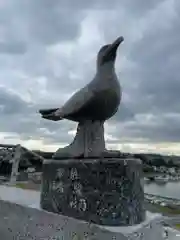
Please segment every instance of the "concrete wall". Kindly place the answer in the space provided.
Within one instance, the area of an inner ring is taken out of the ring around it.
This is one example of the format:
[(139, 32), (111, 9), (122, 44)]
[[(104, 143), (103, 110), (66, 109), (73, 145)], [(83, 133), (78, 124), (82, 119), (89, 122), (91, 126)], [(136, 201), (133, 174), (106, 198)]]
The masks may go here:
[(99, 228), (92, 224), (88, 224), (84, 222), (71, 218), (60, 215), (50, 213), (33, 208), (26, 207), (21, 205), (0, 200), (0, 239), (3, 240), (31, 240), (29, 239), (44, 240), (50, 239), (57, 240), (55, 239), (62, 240), (97, 240), (122, 239), (128, 239), (120, 233), (115, 232), (111, 232), (107, 230)]
[[(58, 215), (34, 208), (20, 205), (6, 201), (0, 200), (0, 240), (51, 240), (119, 240), (151, 240), (155, 239), (159, 240), (164, 239), (162, 236), (163, 231), (162, 227), (161, 222), (164, 221), (169, 223), (168, 219), (164, 219), (162, 216), (148, 213), (144, 222), (140, 224), (129, 227), (121, 227), (101, 226), (88, 223), (72, 218)], [(179, 217), (173, 221), (175, 222), (180, 219)]]

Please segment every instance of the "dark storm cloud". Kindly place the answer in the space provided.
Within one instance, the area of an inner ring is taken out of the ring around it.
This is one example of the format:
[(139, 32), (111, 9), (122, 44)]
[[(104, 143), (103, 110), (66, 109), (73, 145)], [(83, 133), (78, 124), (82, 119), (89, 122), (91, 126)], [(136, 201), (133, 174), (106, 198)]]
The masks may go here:
[(124, 7), (129, 10), (132, 14), (137, 14), (135, 15), (141, 14), (139, 15), (143, 14), (147, 13), (146, 12), (151, 10), (155, 8), (156, 6), (162, 2), (164, 1), (162, 0), (158, 0), (160, 1), (154, 0), (148, 1), (140, 0), (134, 1), (128, 0), (124, 0), (123, 3)]
[[(174, 16), (171, 22), (164, 26), (160, 27), (153, 26), (151, 29), (147, 29), (140, 41), (133, 45), (133, 49), (128, 57), (136, 63), (136, 68), (133, 73), (133, 81), (136, 81), (137, 87), (132, 92), (129, 88), (132, 100), (131, 105), (132, 112), (133, 110), (136, 115), (142, 113), (158, 115), (161, 124), (156, 125), (150, 124), (145, 126), (136, 124), (135, 121), (132, 128), (127, 124), (128, 131), (132, 131), (129, 134), (133, 137), (143, 137), (148, 139), (151, 141), (169, 141), (171, 142), (180, 140), (180, 120), (177, 114), (180, 113), (180, 75), (179, 70), (180, 48), (180, 9), (176, 7)], [(171, 113), (176, 113), (170, 118), (163, 117)]]
[(9, 115), (23, 113), (27, 113), (31, 107), (29, 104), (24, 101), (16, 94), (2, 87), (0, 87), (0, 105), (1, 111), (0, 109), (1, 116), (4, 115)]
[(124, 123), (120, 123), (117, 125), (117, 129), (119, 129), (119, 133), (118, 131), (117, 136), (121, 139), (121, 143), (122, 142), (126, 139), (131, 142), (131, 141), (134, 142), (134, 140), (139, 139), (143, 140), (145, 142), (152, 142), (156, 143), (161, 142), (172, 142), (176, 143), (180, 141), (180, 115), (179, 113), (175, 114), (172, 114), (168, 113), (170, 114), (148, 115), (144, 114), (144, 116), (142, 115), (136, 115), (135, 119), (133, 121)]
[(47, 44), (51, 44), (55, 43), (59, 41), (64, 41), (71, 40), (78, 37), (79, 31), (79, 23), (82, 18), (81, 13), (73, 11), (72, 7), (67, 8), (63, 3), (63, 1), (46, 1), (48, 0), (30, 1), (32, 0), (24, 1), (20, 0), (20, 4), (17, 4), (17, 8), (19, 12), (23, 12), (23, 15), (27, 22), (27, 26), (29, 27), (29, 32), (32, 37), (39, 42)]
[(134, 72), (134, 76), (137, 81), (138, 89), (141, 93), (143, 98), (149, 98), (152, 103), (152, 108), (154, 104), (159, 111), (165, 111), (166, 109), (169, 111), (179, 112), (180, 110), (178, 102), (179, 97), (180, 85), (179, 63), (180, 55), (180, 12), (180, 8), (174, 8), (174, 15), (172, 19), (168, 21), (165, 25), (161, 27), (157, 27), (157, 29), (154, 25), (151, 29), (147, 29), (144, 34), (140, 41), (139, 41), (134, 45), (129, 57), (133, 61), (135, 62), (137, 67)]
[[(58, 0), (37, 0), (39, 1), (31, 0), (20, 0), (16, 1), (3, 1), (2, 6), (0, 10), (0, 23), (2, 24), (3, 32), (6, 40), (11, 40), (17, 41), (19, 38), (27, 44), (31, 44), (35, 42), (39, 44), (53, 44), (62, 41), (72, 41), (78, 37), (80, 33), (80, 24), (86, 15), (86, 11), (101, 10), (99, 11), (108, 10), (124, 10), (131, 15), (135, 15), (140, 16), (151, 10), (164, 0), (160, 0), (158, 1), (154, 0), (146, 2), (142, 0), (133, 1), (129, 0), (117, 1), (119, 0), (109, 1), (102, 1), (104, 0), (96, 1), (84, 1), (80, 0), (76, 1)], [(107, 20), (108, 22), (108, 15)]]
[(33, 119), (35, 108), (32, 104), (30, 104), (22, 99), (21, 97), (11, 91), (9, 91), (6, 89), (1, 87), (0, 90), (0, 116), (1, 114), (0, 121), (0, 131), (3, 132), (13, 132), (18, 134), (23, 132), (24, 131), (29, 133), (35, 126), (34, 122), (33, 120), (33, 124), (31, 127), (31, 122)]
[(128, 108), (128, 105), (127, 107), (123, 101), (120, 106), (118, 111), (117, 112), (113, 117), (111, 121), (113, 122), (116, 121), (124, 122), (125, 121), (132, 120), (134, 118), (135, 114), (136, 113), (132, 112), (132, 110)]
[(3, 88), (0, 88), (0, 132), (4, 132), (13, 133), (17, 134), (21, 140), (38, 139), (44, 138), (49, 143), (62, 142), (66, 143), (72, 141), (72, 136), (68, 135), (68, 131), (75, 128), (75, 124), (68, 122), (61, 121), (61, 124), (56, 123), (42, 120), (39, 115), (36, 111), (36, 106), (29, 104), (17, 95)]
[[(131, 33), (126, 42), (126, 38), (118, 57), (117, 66), (117, 71), (123, 87), (123, 91), (128, 97), (123, 98), (122, 103), (117, 114), (113, 119), (117, 124), (117, 129), (111, 134), (119, 139), (111, 141), (116, 143), (126, 141), (126, 139), (131, 142), (137, 142), (142, 140), (150, 142), (178, 142), (180, 139), (180, 119), (178, 114), (180, 113), (180, 75), (179, 70), (180, 48), (180, 5), (178, 1), (157, 1), (157, 10), (155, 6), (148, 8), (150, 13), (137, 20), (139, 21), (139, 26), (144, 26), (139, 36), (131, 42)], [(111, 18), (110, 22), (103, 20), (108, 24), (104, 29), (111, 25), (113, 26), (110, 31), (111, 37), (118, 34), (118, 29), (114, 27), (116, 19)], [(122, 53), (125, 54), (127, 61), (127, 66), (119, 72), (121, 65)], [(121, 28), (128, 37), (128, 31), (124, 27), (124, 23), (121, 22)], [(155, 116), (146, 122), (147, 115), (153, 115)], [(110, 34), (108, 37), (108, 32), (106, 37), (110, 40)], [(139, 116), (143, 115), (140, 122)]]
[(124, 8), (128, 10), (132, 15), (136, 15), (143, 14), (157, 6), (157, 4), (158, 4), (164, 0), (158, 0), (160, 1), (154, 0), (149, 1), (139, 0), (134, 1), (130, 0), (126, 0), (118, 1), (120, 0), (106, 1), (102, 0), (96, 1), (97, 0), (87, 1), (79, 0), (75, 2), (75, 1), (68, 0), (63, 2), (63, 4), (69, 7), (71, 5), (72, 8), (77, 9), (90, 9), (109, 10), (116, 10), (117, 8), (121, 9)]
[(6, 41), (11, 40), (11, 39), (15, 41), (19, 39), (28, 45), (30, 45), (36, 42), (38, 44), (53, 44), (60, 41), (65, 41), (72, 40), (78, 37), (80, 32), (80, 26), (79, 24), (83, 17), (83, 12), (81, 15), (81, 11), (76, 11), (70, 6), (66, 6), (65, 1), (61, 1), (37, 0), (39, 1), (31, 0), (20, 0), (16, 1), (3, 1), (0, 11), (0, 22), (2, 26), (2, 33)]
[[(100, 45), (90, 49), (81, 45), (77, 41), (82, 33), (82, 23), (87, 14), (92, 15), (94, 22), (92, 26), (97, 27), (102, 41), (109, 42), (121, 34), (125, 36), (125, 42), (120, 49), (116, 63), (118, 75), (123, 87), (123, 100), (118, 112), (109, 123), (117, 126), (111, 135), (120, 139), (112, 142), (123, 142), (127, 138), (135, 142), (142, 137), (145, 141), (156, 142), (161, 141), (174, 142), (179, 140), (180, 123), (178, 115), (172, 113), (180, 113), (179, 95), (180, 89), (180, 81), (179, 66), (180, 50), (179, 46), (180, 38), (180, 14), (179, 1), (154, 0), (150, 1), (139, 0), (135, 1), (127, 0), (101, 1), (43, 0), (24, 0), (10, 1), (6, 0), (2, 5), (0, 9), (0, 64), (1, 77), (0, 81), (7, 90), (0, 88), (0, 109), (1, 113), (0, 124), (0, 132), (16, 132), (21, 139), (45, 139), (49, 144), (71, 142), (72, 136), (67, 134), (68, 130), (76, 128), (76, 124), (66, 121), (55, 123), (41, 119), (37, 111), (40, 107), (52, 107), (65, 101), (72, 92), (90, 81), (94, 74), (96, 53)], [(13, 70), (28, 78), (31, 86), (31, 104), (11, 91), (22, 94), (25, 90), (25, 84), (18, 80), (18, 74), (14, 75)], [(156, 116), (147, 121), (147, 115)], [(66, 48), (58, 52), (58, 46)], [(71, 50), (67, 44), (74, 44)], [(123, 57), (127, 59), (123, 67)], [(84, 41), (88, 44), (88, 36)], [(91, 36), (90, 29), (86, 29)], [(3, 79), (3, 75), (8, 77)]]
[(24, 54), (26, 51), (26, 45), (22, 44), (24, 43), (18, 42), (0, 42), (0, 54)]

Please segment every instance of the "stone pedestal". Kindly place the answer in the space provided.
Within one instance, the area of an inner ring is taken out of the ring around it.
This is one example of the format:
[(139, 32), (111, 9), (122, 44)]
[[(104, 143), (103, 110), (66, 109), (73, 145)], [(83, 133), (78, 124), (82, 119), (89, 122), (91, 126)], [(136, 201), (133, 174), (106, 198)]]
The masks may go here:
[(52, 212), (61, 214), (101, 225), (118, 226), (127, 226), (142, 223), (145, 217), (144, 202), (144, 193), (141, 179), (142, 177), (142, 166), (140, 160), (134, 159), (105, 158), (103, 159), (83, 159), (49, 160), (45, 160), (43, 166), (41, 201), (41, 207), (45, 210)]

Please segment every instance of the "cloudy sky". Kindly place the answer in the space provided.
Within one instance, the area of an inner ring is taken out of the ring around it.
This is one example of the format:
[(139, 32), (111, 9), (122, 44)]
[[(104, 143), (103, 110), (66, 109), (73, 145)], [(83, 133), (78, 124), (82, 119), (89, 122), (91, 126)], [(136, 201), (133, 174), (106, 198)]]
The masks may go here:
[(102, 45), (110, 42), (119, 36), (123, 35), (125, 39), (124, 43), (120, 46), (116, 63), (116, 71), (123, 89), (123, 97), (119, 112), (105, 125), (105, 134), (107, 147), (132, 152), (145, 151), (173, 154), (180, 154), (180, 53), (180, 0), (153, 0), (149, 1), (141, 0), (93, 0), (89, 1), (81, 0), (1, 0), (0, 5), (0, 143), (20, 143), (29, 148), (34, 149), (54, 150), (71, 142), (76, 126), (73, 122), (65, 121), (53, 122), (41, 119), (38, 113), (38, 108), (59, 107), (77, 90), (82, 87), (91, 80), (95, 72), (96, 53)]

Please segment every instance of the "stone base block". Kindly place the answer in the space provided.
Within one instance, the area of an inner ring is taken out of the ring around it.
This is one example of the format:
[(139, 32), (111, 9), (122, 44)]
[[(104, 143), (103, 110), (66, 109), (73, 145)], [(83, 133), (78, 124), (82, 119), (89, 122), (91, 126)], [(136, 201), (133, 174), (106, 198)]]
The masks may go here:
[(101, 225), (118, 226), (127, 226), (141, 223), (145, 218), (143, 185), (141, 180), (142, 176), (142, 168), (141, 161), (137, 159), (130, 159), (110, 158), (108, 159), (87, 159), (51, 160), (45, 160), (43, 167), (42, 181), (41, 200), (41, 207), (45, 210), (52, 212), (61, 214)]

